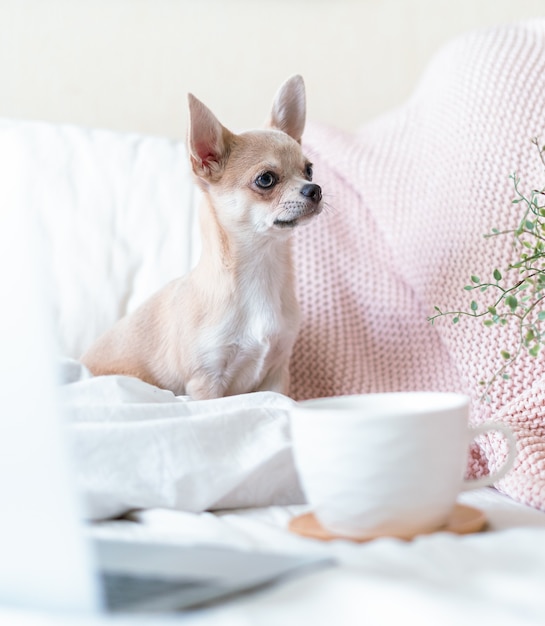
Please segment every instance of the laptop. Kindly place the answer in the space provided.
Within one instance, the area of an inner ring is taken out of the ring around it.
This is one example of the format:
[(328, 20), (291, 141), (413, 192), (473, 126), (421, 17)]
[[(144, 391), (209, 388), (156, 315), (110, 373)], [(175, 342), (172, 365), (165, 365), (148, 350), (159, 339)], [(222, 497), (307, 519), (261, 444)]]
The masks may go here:
[(0, 213), (0, 454), (0, 606), (31, 610), (93, 612), (180, 611), (265, 585), (282, 577), (332, 563), (323, 557), (247, 551), (213, 545), (169, 545), (124, 541), (90, 539), (82, 520), (66, 429), (57, 396), (52, 316), (52, 280), (45, 270), (48, 260), (37, 254), (41, 239), (33, 234), (33, 226), (20, 211), (9, 211), (9, 187)]

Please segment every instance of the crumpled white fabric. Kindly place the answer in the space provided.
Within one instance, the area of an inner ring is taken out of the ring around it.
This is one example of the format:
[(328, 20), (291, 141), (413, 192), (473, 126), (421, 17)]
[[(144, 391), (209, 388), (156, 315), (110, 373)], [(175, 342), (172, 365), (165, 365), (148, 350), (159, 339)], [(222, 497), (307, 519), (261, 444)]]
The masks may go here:
[(77, 472), (77, 481), (82, 492), (85, 517), (95, 520), (115, 517), (135, 509), (162, 507), (192, 512), (219, 509), (303, 503), (304, 498), (293, 462), (289, 429), (289, 409), (294, 404), (290, 398), (274, 392), (261, 392), (205, 401), (193, 401), (185, 396), (177, 396), (134, 378), (123, 376), (93, 376), (77, 361), (66, 359), (61, 364), (61, 402), (69, 421)]
[(51, 295), (55, 308), (53, 329), (62, 355), (79, 358), (97, 338), (125, 314), (133, 310), (152, 294), (171, 280), (188, 272), (198, 256), (196, 207), (199, 199), (188, 163), (184, 142), (161, 138), (67, 125), (17, 120), (0, 119), (0, 211), (7, 207), (19, 214), (25, 215), (43, 253), (39, 261), (52, 276)]

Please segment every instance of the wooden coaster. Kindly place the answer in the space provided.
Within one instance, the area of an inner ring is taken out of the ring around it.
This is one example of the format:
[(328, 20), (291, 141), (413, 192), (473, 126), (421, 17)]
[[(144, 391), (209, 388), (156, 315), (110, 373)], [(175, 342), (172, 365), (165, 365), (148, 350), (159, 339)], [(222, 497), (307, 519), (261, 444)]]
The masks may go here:
[(364, 533), (356, 538), (334, 533), (323, 528), (312, 512), (292, 518), (288, 526), (290, 531), (306, 537), (327, 541), (338, 539), (350, 540), (357, 542), (364, 542), (381, 537), (392, 537), (405, 540), (409, 540), (419, 535), (430, 534), (434, 532), (450, 532), (458, 534), (467, 534), (477, 532), (483, 529), (487, 522), (485, 514), (480, 510), (466, 505), (456, 504), (447, 523), (443, 526), (433, 531), (416, 532), (406, 533), (402, 532), (389, 534)]

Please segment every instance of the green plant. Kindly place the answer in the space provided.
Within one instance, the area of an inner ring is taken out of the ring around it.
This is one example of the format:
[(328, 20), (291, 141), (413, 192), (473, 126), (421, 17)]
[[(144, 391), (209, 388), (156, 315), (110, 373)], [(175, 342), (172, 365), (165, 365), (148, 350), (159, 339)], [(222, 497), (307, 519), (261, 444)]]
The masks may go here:
[[(462, 316), (481, 319), (486, 327), (502, 326), (515, 321), (516, 330), (514, 346), (511, 350), (501, 349), (500, 354), (502, 364), (488, 381), (478, 381), (484, 388), (481, 400), (489, 400), (488, 392), (492, 384), (499, 379), (509, 380), (508, 370), (524, 351), (535, 358), (545, 343), (545, 330), (542, 324), (545, 318), (545, 188), (535, 189), (526, 195), (519, 188), (520, 178), (514, 174), (509, 177), (513, 181), (515, 196), (512, 202), (517, 208), (524, 208), (517, 228), (506, 230), (492, 229), (490, 233), (484, 234), (484, 238), (511, 236), (514, 249), (514, 261), (502, 272), (497, 268), (492, 271), (490, 280), (481, 280), (479, 276), (471, 275), (469, 284), (464, 287), (465, 291), (487, 293), (491, 295), (488, 305), (479, 304), (475, 298), (471, 300), (468, 310), (442, 311), (438, 306), (434, 307), (436, 314), (427, 319), (433, 324), (437, 318), (448, 316), (452, 318), (452, 323), (457, 324)], [(534, 138), (532, 142), (537, 148), (541, 162), (545, 167), (545, 146), (540, 147), (538, 139)]]

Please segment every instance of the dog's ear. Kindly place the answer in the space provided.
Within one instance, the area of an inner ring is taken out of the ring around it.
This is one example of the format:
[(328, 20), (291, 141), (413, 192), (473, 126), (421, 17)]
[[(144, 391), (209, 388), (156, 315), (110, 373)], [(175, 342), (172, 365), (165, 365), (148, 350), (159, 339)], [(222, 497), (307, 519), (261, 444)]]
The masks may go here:
[(231, 134), (217, 119), (213, 113), (199, 100), (193, 94), (188, 94), (189, 112), (189, 120), (187, 144), (193, 172), (201, 178), (213, 178), (222, 172), (228, 155), (229, 147), (229, 138)]
[(267, 124), (269, 126), (283, 131), (300, 143), (305, 124), (306, 112), (306, 101), (305, 88), (303, 78), (299, 75), (295, 75), (287, 80), (279, 89), (274, 99), (271, 114)]

